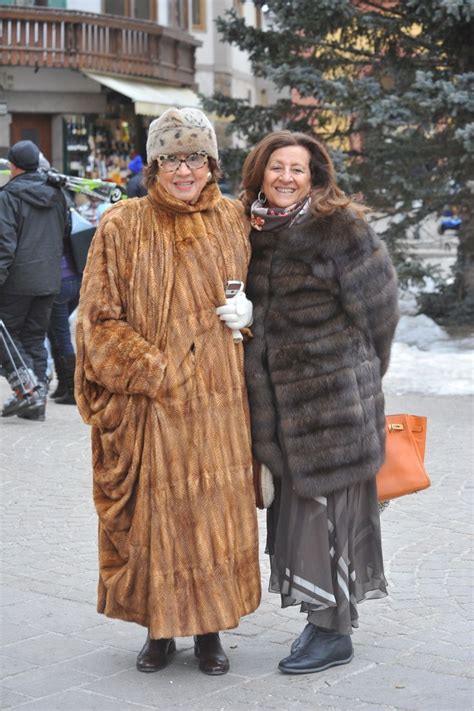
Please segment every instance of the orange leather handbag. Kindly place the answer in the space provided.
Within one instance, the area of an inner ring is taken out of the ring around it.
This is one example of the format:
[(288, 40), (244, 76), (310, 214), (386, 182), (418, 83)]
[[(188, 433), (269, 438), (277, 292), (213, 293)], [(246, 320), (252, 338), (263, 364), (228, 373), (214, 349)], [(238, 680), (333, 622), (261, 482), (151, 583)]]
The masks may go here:
[(390, 415), (386, 417), (386, 441), (385, 462), (376, 477), (378, 500), (385, 501), (419, 491), (429, 487), (431, 482), (424, 466), (427, 417), (403, 414), (401, 415)]

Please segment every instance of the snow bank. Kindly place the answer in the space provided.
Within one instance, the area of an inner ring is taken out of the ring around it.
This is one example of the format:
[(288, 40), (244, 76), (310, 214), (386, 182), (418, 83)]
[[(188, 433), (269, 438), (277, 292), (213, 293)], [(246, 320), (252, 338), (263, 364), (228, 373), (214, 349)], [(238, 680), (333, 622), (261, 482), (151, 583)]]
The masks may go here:
[(416, 393), (439, 395), (463, 395), (474, 394), (474, 359), (472, 351), (460, 351), (453, 348), (444, 350), (422, 350), (415, 346), (411, 346), (405, 343), (395, 342), (393, 347), (389, 369), (384, 379), (384, 392), (395, 394)]
[(410, 315), (410, 299), (406, 298), (401, 300), (405, 307), (401, 309), (403, 314), (397, 328), (389, 369), (384, 379), (384, 388), (386, 392), (395, 394), (416, 393), (442, 395), (463, 395), (474, 394), (474, 337), (454, 339), (449, 336), (446, 331), (425, 315)]
[(419, 314), (414, 316), (406, 315), (402, 315), (398, 324), (395, 336), (395, 340), (410, 345), (416, 346), (422, 350), (429, 350), (436, 347), (437, 344), (444, 343), (449, 340), (448, 334), (430, 318), (423, 314)]

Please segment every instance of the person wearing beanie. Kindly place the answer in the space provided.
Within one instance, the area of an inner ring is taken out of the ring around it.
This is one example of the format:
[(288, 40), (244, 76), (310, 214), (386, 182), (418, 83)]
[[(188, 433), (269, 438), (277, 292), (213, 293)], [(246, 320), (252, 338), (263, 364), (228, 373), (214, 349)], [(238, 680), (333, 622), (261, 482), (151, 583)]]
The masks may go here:
[(42, 154), (36, 144), (29, 140), (22, 140), (13, 145), (9, 150), (7, 156), (7, 160), (18, 169), (24, 172), (32, 172), (38, 169)]
[(143, 197), (147, 195), (147, 189), (143, 182), (143, 170), (144, 166), (142, 158), (138, 153), (128, 164), (128, 169), (131, 173), (131, 176), (126, 185), (126, 193), (129, 198), (136, 197)]
[(24, 140), (12, 145), (7, 155), (11, 170), (11, 178), (0, 190), (0, 316), (15, 346), (6, 348), (3, 338), (0, 345), (0, 360), (14, 394), (3, 404), (2, 417), (16, 416), (30, 420), (44, 420), (47, 395), (47, 352), (44, 344), (54, 298), (60, 287), (63, 239), (67, 222), (67, 208), (61, 189), (48, 184), (46, 175), (38, 170), (41, 155), (39, 149), (32, 141)]
[[(240, 204), (223, 197), (218, 186), (219, 173), (217, 140), (211, 123), (200, 110), (171, 108), (151, 123), (147, 143), (147, 164), (143, 172), (148, 198), (118, 202), (105, 213), (95, 236), (84, 275), (76, 327), (77, 350), (76, 399), (81, 416), (92, 426), (94, 498), (99, 520), (99, 569), (98, 611), (110, 617), (138, 623), (147, 628), (147, 639), (137, 658), (138, 671), (155, 672), (165, 667), (176, 649), (175, 638), (194, 635), (194, 651), (201, 671), (212, 676), (227, 673), (230, 665), (218, 632), (238, 626), (240, 618), (256, 609), (260, 600), (257, 524), (241, 331), (252, 322), (252, 306), (243, 292), (249, 258), (249, 226)], [(226, 289), (227, 282), (234, 281), (236, 296)]]

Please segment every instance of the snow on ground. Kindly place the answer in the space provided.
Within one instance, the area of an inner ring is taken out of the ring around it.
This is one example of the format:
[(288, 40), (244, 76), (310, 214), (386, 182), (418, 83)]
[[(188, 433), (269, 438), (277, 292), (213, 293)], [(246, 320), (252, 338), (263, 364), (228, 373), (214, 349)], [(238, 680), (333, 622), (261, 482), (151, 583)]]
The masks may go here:
[(463, 395), (474, 394), (474, 335), (462, 338), (452, 338), (446, 331), (425, 315), (416, 315), (416, 301), (414, 295), (405, 292), (400, 295), (401, 317), (396, 332), (389, 369), (384, 379), (384, 391), (393, 394), (417, 393), (441, 395)]
[(474, 394), (474, 360), (472, 351), (459, 351), (455, 344), (445, 350), (423, 350), (405, 343), (395, 342), (393, 347), (389, 369), (384, 379), (384, 389), (386, 393), (396, 394), (417, 393), (439, 395), (463, 395)]

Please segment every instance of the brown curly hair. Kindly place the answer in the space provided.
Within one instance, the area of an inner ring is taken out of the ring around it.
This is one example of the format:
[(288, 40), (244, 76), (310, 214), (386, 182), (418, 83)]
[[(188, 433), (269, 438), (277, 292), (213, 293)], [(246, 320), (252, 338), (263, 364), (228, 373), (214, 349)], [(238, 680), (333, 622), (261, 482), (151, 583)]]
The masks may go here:
[(263, 181), (265, 169), (272, 153), (278, 149), (289, 146), (302, 146), (309, 152), (312, 189), (311, 194), (311, 208), (313, 213), (323, 216), (330, 215), (340, 208), (352, 208), (360, 217), (367, 211), (365, 207), (346, 195), (337, 185), (334, 165), (326, 148), (319, 140), (312, 136), (307, 134), (284, 130), (270, 133), (254, 147), (245, 159), (242, 174), (242, 191), (239, 197), (244, 206), (246, 214), (250, 215), (251, 207), (261, 189)]
[[(143, 183), (148, 190), (154, 183), (159, 171), (159, 166), (157, 160), (153, 160), (151, 163), (146, 165), (143, 170)], [(214, 158), (208, 156), (208, 165), (211, 176), (213, 182), (218, 182), (221, 176), (221, 172), (219, 164)]]

